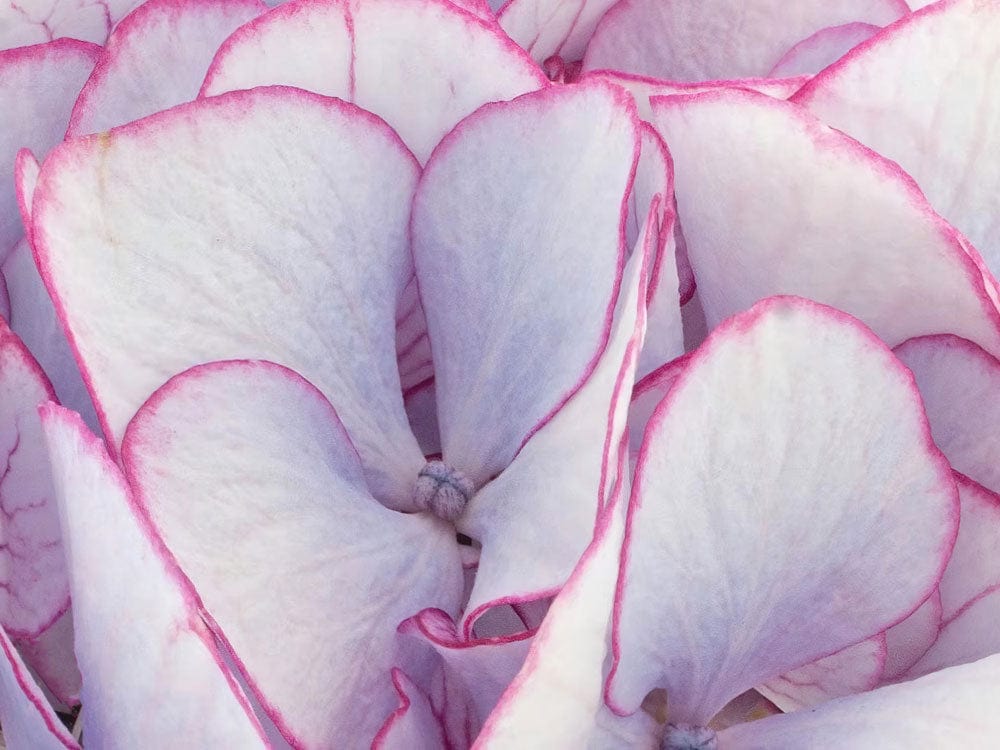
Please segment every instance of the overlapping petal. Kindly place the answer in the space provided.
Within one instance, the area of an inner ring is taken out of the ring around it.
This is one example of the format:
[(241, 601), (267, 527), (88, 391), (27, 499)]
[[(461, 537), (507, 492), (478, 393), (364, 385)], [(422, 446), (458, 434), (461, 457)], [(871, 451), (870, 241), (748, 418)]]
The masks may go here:
[(426, 657), (411, 658), (395, 629), (402, 620), (429, 606), (456, 615), (462, 590), (462, 570), (453, 527), (427, 514), (402, 514), (386, 509), (370, 495), (355, 449), (327, 399), (299, 375), (278, 365), (242, 361), (199, 366), (170, 380), (142, 409), (130, 425), (122, 448), (122, 460), (139, 502), (188, 579), (269, 715), (290, 742), (301, 747), (362, 746), (370, 742), (397, 702), (388, 674), (395, 665), (417, 680), (426, 678)]
[(233, 31), (265, 10), (266, 6), (258, 0), (148, 0), (122, 20), (112, 32), (74, 106), (67, 131), (70, 136), (100, 132), (192, 100), (196, 97), (217, 49)]
[(349, 101), (386, 119), (421, 161), (425, 161), (437, 143), (458, 122), (486, 102), (506, 100), (546, 85), (542, 71), (496, 27), (444, 0), (293, 0), (241, 28), (221, 47), (207, 75), (202, 92), (206, 95), (263, 85), (288, 84)]
[(622, 713), (634, 711), (652, 687), (667, 687), (671, 721), (704, 725), (731, 699), (748, 688), (883, 631), (913, 612), (937, 585), (954, 543), (958, 520), (957, 495), (948, 465), (930, 439), (925, 417), (911, 376), (869, 330), (841, 312), (797, 298), (776, 298), (763, 302), (717, 329), (693, 357), (651, 419), (636, 469), (614, 616), (615, 667), (608, 684), (608, 704)]
[(898, 163), (916, 180), (934, 208), (972, 240), (994, 273), (1000, 272), (1000, 214), (994, 198), (1000, 190), (1000, 167), (993, 155), (1000, 151), (1000, 90), (996, 84), (1000, 63), (995, 44), (1000, 32), (1000, 4), (992, 0), (946, 0), (913, 14), (856, 49), (811, 81), (794, 99), (825, 121)]
[(743, 90), (720, 90), (708, 93), (654, 99), (654, 123), (670, 145), (674, 163), (679, 219), (709, 327), (771, 294), (798, 294), (829, 304), (861, 319), (892, 347), (917, 334), (952, 333), (968, 338), (993, 353), (1000, 352), (1000, 322), (992, 281), (985, 282), (973, 255), (958, 233), (933, 212), (916, 185), (897, 166), (824, 125), (794, 105)]
[(89, 747), (222, 747), (267, 748), (261, 726), (227, 668), (210, 632), (198, 612), (196, 599), (136, 504), (130, 489), (102, 445), (73, 413), (51, 404), (40, 409), (58, 494), (72, 589), (77, 656), (83, 673), (84, 733)]
[(120, 443), (125, 425), (153, 390), (174, 374), (201, 362), (231, 358), (264, 358), (294, 367), (332, 399), (359, 452), (375, 496), (390, 505), (407, 506), (413, 480), (423, 461), (404, 414), (393, 339), (397, 301), (412, 272), (406, 225), (419, 167), (388, 126), (354, 106), (296, 89), (273, 87), (228, 94), (185, 105), (113, 131), (66, 142), (46, 161), (34, 199), (35, 246), (41, 272), (71, 339), (113, 449)]
[(66, 38), (102, 44), (113, 26), (142, 0), (22, 0), (0, 6), (0, 50), (43, 43)]
[(777, 0), (620, 0), (602, 19), (593, 35), (584, 60), (584, 68), (590, 70), (603, 68), (680, 81), (699, 81), (743, 77), (766, 76), (789, 48), (814, 33), (828, 27), (853, 22), (862, 22), (882, 26), (909, 12), (903, 0), (844, 0), (837, 2), (822, 0), (802, 0), (793, 5)]

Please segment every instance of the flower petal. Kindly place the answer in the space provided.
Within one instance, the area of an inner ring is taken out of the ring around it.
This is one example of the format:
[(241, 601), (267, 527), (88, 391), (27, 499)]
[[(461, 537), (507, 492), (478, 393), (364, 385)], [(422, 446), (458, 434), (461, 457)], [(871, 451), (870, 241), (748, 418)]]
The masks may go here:
[(777, 78), (816, 74), (840, 58), (854, 47), (870, 38), (881, 30), (879, 26), (861, 22), (853, 22), (820, 29), (791, 47), (768, 73), (769, 77)]
[(980, 0), (948, 0), (909, 16), (856, 49), (811, 81), (793, 98), (825, 122), (845, 132), (894, 161), (915, 179), (935, 209), (973, 241), (994, 273), (1000, 272), (1000, 211), (996, 210), (995, 196), (1000, 190), (1000, 169), (995, 158), (986, 156), (1000, 152), (1000, 92), (995, 81), (1000, 72), (1000, 58), (996, 53), (996, 41), (1000, 35), (1000, 3)]
[(74, 637), (72, 617), (72, 610), (70, 608), (39, 636), (30, 640), (23, 640), (18, 643), (18, 649), (39, 679), (58, 701), (68, 707), (78, 705), (81, 682), (81, 678), (74, 650)]
[(957, 495), (949, 467), (932, 442), (912, 377), (870, 331), (841, 312), (798, 298), (770, 298), (718, 328), (700, 348), (651, 419), (636, 468), (614, 622), (615, 666), (608, 684), (608, 704), (618, 712), (633, 712), (653, 687), (667, 687), (671, 721), (704, 725), (730, 700), (748, 688), (837, 651), (888, 628), (914, 611), (938, 583), (957, 533)]
[(0, 262), (23, 235), (23, 230), (13, 176), (17, 154), (24, 147), (41, 156), (62, 139), (75, 97), (89, 75), (99, 54), (100, 47), (75, 40), (62, 39), (49, 43), (0, 51), (0, 111), (4, 112), (4, 124), (0, 131), (0, 245)]
[[(509, 103), (489, 105), (461, 123), (441, 144), (426, 167), (414, 200), (412, 227), (414, 258), (432, 346), (444, 460), (462, 471), (479, 486), (506, 467), (527, 439), (588, 380), (608, 342), (625, 259), (626, 206), (640, 145), (639, 124), (626, 94), (607, 85), (587, 86), (554, 87)], [(564, 143), (568, 148), (554, 149), (552, 143)]]
[(401, 514), (384, 508), (369, 495), (355, 450), (326, 398), (299, 375), (275, 364), (243, 361), (202, 365), (173, 378), (150, 399), (131, 423), (122, 448), (122, 460), (142, 506), (199, 596), (217, 631), (240, 661), (240, 668), (278, 728), (292, 744), (311, 747), (370, 742), (396, 702), (388, 676), (393, 665), (420, 679), (422, 666), (404, 661), (395, 626), (424, 607), (438, 607), (456, 615), (462, 588), (462, 570), (453, 527), (427, 514)]
[(887, 651), (882, 678), (883, 683), (896, 680), (909, 670), (928, 650), (937, 638), (941, 627), (942, 615), (942, 608), (940, 592), (936, 591), (911, 615), (885, 632)]
[(497, 19), (504, 31), (539, 63), (543, 63), (552, 56), (557, 56), (566, 61), (572, 62), (581, 60), (599, 21), (617, 0), (510, 0), (499, 7)]
[(71, 579), (77, 657), (84, 677), (82, 693), (84, 734), (92, 747), (266, 747), (262, 730), (241, 690), (237, 687), (196, 608), (193, 592), (187, 587), (138, 509), (127, 483), (100, 443), (74, 413), (50, 403), (40, 408), (56, 485)]
[(67, 38), (102, 44), (114, 24), (142, 0), (20, 0), (0, 5), (0, 50)]
[(628, 421), (630, 456), (633, 461), (637, 458), (648, 422), (656, 408), (667, 394), (688, 363), (691, 354), (685, 354), (671, 361), (650, 373), (635, 384), (629, 409)]
[(100, 55), (93, 73), (84, 86), (73, 108), (67, 135), (74, 136), (106, 130), (195, 99), (217, 49), (233, 31), (265, 10), (266, 6), (258, 0), (149, 0), (127, 16), (114, 29)]
[(423, 462), (404, 413), (393, 339), (396, 302), (413, 271), (405, 229), (419, 167), (395, 135), (383, 122), (351, 105), (292, 88), (263, 88), (197, 101), (102, 135), (67, 141), (45, 163), (34, 201), (35, 246), (40, 268), (91, 388), (109, 444), (118, 447), (125, 425), (152, 391), (172, 375), (194, 364), (225, 358), (266, 358), (296, 368), (331, 397), (361, 455), (371, 487), (380, 501), (408, 508), (412, 483)]
[(0, 624), (13, 638), (32, 638), (38, 636), (62, 615), (69, 606), (69, 593), (57, 511), (54, 503), (52, 483), (37, 408), (54, 397), (50, 383), (20, 340), (0, 320), (0, 468)]
[(402, 670), (392, 669), (392, 680), (399, 698), (399, 705), (382, 726), (371, 745), (372, 750), (446, 750), (449, 746), (439, 719), (435, 714), (429, 698), (419, 688)]
[(892, 347), (913, 336), (932, 333), (953, 333), (969, 338), (992, 352), (1000, 352), (1000, 316), (976, 264), (962, 244), (960, 236), (933, 212), (913, 182), (893, 164), (817, 121), (796, 106), (747, 91), (718, 91), (711, 93), (654, 99), (655, 124), (672, 148), (679, 217), (709, 327), (775, 292), (798, 294), (829, 304), (861, 319)]
[(848, 647), (836, 653), (786, 673), (755, 688), (784, 712), (789, 712), (816, 706), (830, 699), (871, 690), (878, 685), (883, 673), (887, 652), (885, 635), (879, 635)]
[(1000, 654), (972, 664), (942, 671), (915, 681), (882, 688), (873, 692), (837, 699), (809, 711), (800, 711), (735, 726), (719, 734), (719, 747), (728, 750), (789, 750), (806, 747), (813, 748), (868, 747), (882, 750), (909, 750), (916, 747), (976, 747), (1000, 734), (1000, 714), (996, 710), (995, 694), (1000, 675)]
[(1000, 361), (969, 341), (955, 336), (939, 335), (912, 339), (896, 348), (895, 353), (913, 373), (922, 396), (934, 439), (955, 469), (994, 491), (1000, 491), (1000, 435), (996, 429), (1000, 419)]
[(0, 718), (5, 746), (14, 750), (79, 750), (80, 746), (63, 726), (32, 677), (6, 632), (0, 627), (0, 649), (3, 653), (0, 657)]
[(742, 77), (765, 76), (791, 46), (813, 33), (827, 27), (852, 22), (864, 22), (882, 26), (909, 12), (903, 0), (801, 0), (792, 5), (780, 0), (629, 0), (620, 0), (601, 20), (587, 49), (584, 64), (586, 71), (603, 68), (680, 81), (697, 81)]
[(486, 102), (510, 99), (548, 84), (540, 69), (496, 27), (443, 0), (294, 0), (244, 26), (221, 47), (207, 75), (202, 92), (206, 95), (270, 84), (292, 85), (350, 101), (386, 119), (423, 163), (437, 143), (460, 120)]

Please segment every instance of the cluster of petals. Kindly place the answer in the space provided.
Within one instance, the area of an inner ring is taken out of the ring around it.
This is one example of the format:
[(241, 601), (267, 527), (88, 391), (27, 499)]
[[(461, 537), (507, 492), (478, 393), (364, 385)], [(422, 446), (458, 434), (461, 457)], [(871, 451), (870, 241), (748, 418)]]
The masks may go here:
[(24, 0), (0, 9), (0, 731), (11, 750), (102, 748), (655, 749), (984, 747), (1000, 741), (1000, 292), (1000, 0), (800, 0), (425, 0)]

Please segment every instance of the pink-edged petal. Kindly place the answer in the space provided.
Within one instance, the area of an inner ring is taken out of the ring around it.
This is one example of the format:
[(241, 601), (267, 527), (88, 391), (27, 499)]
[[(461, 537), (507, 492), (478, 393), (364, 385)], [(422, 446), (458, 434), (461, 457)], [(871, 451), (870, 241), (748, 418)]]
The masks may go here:
[(958, 521), (957, 492), (947, 462), (933, 444), (911, 375), (869, 329), (839, 311), (799, 298), (769, 298), (718, 328), (694, 355), (650, 421), (635, 472), (615, 616), (615, 665), (608, 687), (608, 704), (620, 712), (634, 712), (652, 687), (668, 689), (671, 721), (705, 725), (729, 700), (747, 689), (883, 631), (912, 613), (937, 584), (954, 543)]
[[(968, 603), (989, 589), (1000, 586), (1000, 496), (963, 476), (956, 475), (961, 501), (961, 519), (959, 533), (953, 554), (941, 581), (940, 589), (942, 617), (945, 624), (953, 620)], [(1000, 637), (994, 639), (995, 651), (1000, 652)]]
[(13, 176), (17, 154), (23, 148), (28, 148), (41, 157), (62, 139), (74, 100), (92, 70), (100, 49), (94, 45), (74, 40), (64, 39), (49, 43), (0, 51), (0, 110), (3, 114), (3, 126), (0, 130), (0, 254), (1, 261), (24, 233)]
[(174, 374), (197, 363), (228, 358), (263, 358), (294, 367), (332, 399), (360, 454), (374, 494), (389, 505), (408, 507), (413, 480), (424, 461), (406, 421), (393, 342), (396, 302), (412, 272), (406, 225), (419, 167), (386, 124), (349, 104), (292, 88), (270, 87), (199, 100), (101, 135), (71, 140), (59, 147), (45, 164), (34, 199), (34, 243), (40, 270), (76, 351), (112, 449), (120, 444), (125, 425), (153, 390)]
[(446, 750), (450, 747), (440, 720), (436, 714), (428, 696), (400, 669), (392, 669), (392, 683), (398, 695), (399, 704), (379, 730), (371, 746), (373, 750)]
[(96, 432), (99, 428), (99, 420), (69, 343), (59, 321), (55, 308), (38, 271), (28, 240), (21, 240), (8, 256), (1, 267), (10, 299), (11, 310), (9, 320), (11, 329), (18, 335), (49, 378), (60, 403), (82, 415), (90, 428)]
[(800, 711), (735, 726), (719, 734), (718, 743), (720, 750), (791, 750), (799, 748), (877, 748), (881, 750), (911, 750), (915, 748), (956, 748), (989, 746), (992, 740), (1000, 735), (1000, 713), (996, 709), (996, 692), (1000, 677), (1000, 654), (972, 664), (945, 670), (915, 681), (886, 687), (864, 694), (836, 699), (809, 711)]
[(635, 247), (646, 227), (651, 206), (655, 200), (658, 205), (657, 215), (652, 229), (655, 233), (652, 263), (647, 291), (647, 330), (636, 371), (636, 379), (641, 378), (684, 352), (684, 338), (680, 304), (680, 284), (675, 233), (675, 214), (673, 194), (673, 167), (668, 150), (660, 137), (648, 123), (644, 123), (642, 129), (641, 150), (630, 199), (626, 237), (629, 246)]
[(634, 460), (638, 456), (647, 424), (656, 408), (673, 386), (690, 359), (690, 355), (682, 355), (651, 372), (636, 383), (632, 393), (628, 417), (628, 424), (630, 457)]
[(553, 55), (571, 63), (581, 60), (592, 35), (603, 15), (615, 4), (616, 0), (509, 0), (498, 10), (497, 19), (504, 31), (539, 63), (543, 63)]
[(122, 450), (123, 463), (146, 513), (199, 595), (220, 636), (231, 646), (247, 679), (281, 732), (296, 746), (318, 747), (339, 741), (369, 743), (396, 702), (388, 675), (394, 665), (420, 680), (421, 664), (407, 664), (395, 626), (424, 607), (439, 607), (455, 615), (462, 590), (461, 565), (453, 527), (427, 514), (401, 514), (383, 507), (369, 494), (357, 455), (329, 402), (312, 385), (290, 370), (269, 363), (233, 362), (202, 365), (172, 379), (151, 398), (131, 423)]
[(478, 574), (464, 615), (463, 630), (467, 635), (476, 619), (484, 610), (502, 603), (517, 604), (549, 597), (565, 582), (593, 535), (594, 522), (618, 482), (626, 478), (627, 467), (619, 461), (620, 447), (625, 440), (628, 400), (645, 331), (646, 280), (654, 249), (656, 209), (654, 205), (643, 237), (625, 267), (608, 344), (585, 384), (529, 438), (513, 462), (474, 496), (459, 523), (459, 529), (482, 544)]
[(103, 44), (114, 25), (143, 0), (20, 0), (0, 5), (0, 50), (67, 38), (99, 44)]
[(1000, 491), (1000, 433), (996, 430), (1000, 419), (1000, 361), (971, 342), (955, 336), (940, 335), (916, 338), (896, 347), (896, 354), (913, 373), (922, 396), (934, 439), (956, 470), (994, 491)]
[(51, 384), (21, 341), (0, 320), (0, 625), (14, 638), (35, 638), (51, 625), (69, 606), (69, 592), (58, 518), (41, 426), (36, 408), (54, 397)]
[(293, 0), (241, 28), (221, 47), (204, 81), (204, 95), (268, 84), (292, 85), (350, 101), (384, 118), (423, 162), (438, 142), (457, 122), (486, 102), (506, 100), (547, 85), (541, 70), (498, 28), (443, 0)]
[(927, 651), (937, 638), (941, 627), (942, 615), (942, 606), (940, 592), (936, 590), (913, 614), (886, 631), (885, 635), (887, 652), (882, 677), (883, 682), (893, 681), (901, 676), (915, 664)]
[(654, 119), (650, 102), (653, 97), (700, 93), (732, 88), (745, 89), (758, 92), (779, 99), (785, 99), (794, 94), (808, 80), (808, 76), (803, 76), (781, 79), (761, 78), (709, 81), (694, 83), (684, 83), (664, 80), (607, 70), (598, 70), (586, 74), (580, 81), (586, 81), (594, 79), (603, 80), (625, 88), (634, 98), (641, 118), (648, 121)]
[[(476, 749), (571, 747), (599, 750), (620, 747), (655, 747), (653, 722), (647, 717), (628, 721), (611, 715), (603, 705), (602, 693), (606, 659), (609, 649), (610, 615), (619, 565), (619, 556), (624, 530), (624, 505), (620, 491), (600, 519), (593, 539), (567, 582), (554, 601), (544, 622), (535, 637), (522, 669), (504, 693), (499, 704), (488, 719), (475, 744)], [(635, 731), (629, 742), (623, 742), (620, 734), (629, 734), (629, 729)], [(611, 740), (618, 733), (618, 742)]]
[(194, 99), (198, 95), (202, 82), (216, 51), (231, 33), (267, 8), (258, 0), (149, 0), (125, 17), (112, 32), (90, 77), (84, 86), (73, 108), (67, 135), (73, 136), (103, 131)]
[(917, 334), (952, 333), (969, 338), (992, 352), (1000, 352), (1000, 315), (973, 257), (967, 253), (957, 232), (934, 213), (913, 181), (895, 165), (820, 122), (796, 106), (747, 91), (721, 90), (710, 93), (654, 99), (654, 123), (672, 148), (679, 219), (709, 327), (769, 294), (799, 294), (839, 308), (861, 319), (892, 347)]
[(837, 2), (822, 0), (801, 0), (793, 5), (776, 0), (620, 0), (602, 19), (593, 35), (584, 59), (584, 69), (591, 70), (603, 68), (682, 81), (696, 81), (742, 77), (765, 76), (792, 45), (823, 28), (853, 22), (862, 22), (882, 26), (897, 19), (908, 11), (903, 0), (844, 0)]
[(769, 72), (768, 76), (777, 78), (816, 74), (840, 58), (854, 47), (870, 38), (880, 31), (881, 27), (869, 23), (852, 22), (819, 30), (796, 44), (787, 51)]
[(80, 746), (62, 724), (28, 670), (6, 632), (0, 626), (0, 719), (5, 747), (15, 750), (79, 750)]
[(757, 687), (758, 691), (785, 712), (813, 707), (833, 698), (867, 691), (877, 686), (882, 676), (887, 654), (886, 636), (881, 635), (866, 640), (812, 663), (788, 672)]
[(16, 154), (14, 165), (14, 182), (16, 199), (23, 227), (30, 227), (33, 197), (41, 167), (37, 159), (30, 149), (22, 148)]
[(452, 696), (459, 698), (466, 706), (464, 728), (473, 738), (477, 735), (502, 695), (521, 668), (532, 642), (533, 631), (522, 631), (513, 635), (490, 638), (465, 639), (458, 632), (455, 621), (443, 611), (431, 609), (422, 611), (400, 625), (400, 632), (416, 638), (434, 650), (441, 657), (445, 680)]
[(830, 126), (842, 130), (896, 163), (912, 175), (936, 210), (970, 238), (994, 273), (1000, 272), (1000, 216), (994, 197), (1000, 190), (1000, 166), (993, 156), (1000, 151), (1000, 90), (996, 84), (1000, 63), (996, 43), (1000, 35), (1000, 4), (987, 0), (948, 0), (911, 15), (859, 47), (820, 74), (794, 97)]
[(69, 609), (41, 634), (35, 638), (28, 640), (22, 640), (17, 644), (19, 651), (44, 686), (51, 692), (55, 699), (67, 707), (79, 704), (81, 677), (74, 651), (74, 634), (71, 608)]
[(141, 513), (120, 470), (110, 459), (102, 443), (90, 433), (76, 414), (50, 403), (40, 409), (57, 491), (72, 590), (76, 651), (84, 678), (81, 698), (84, 705), (83, 730), (88, 747), (217, 747), (266, 748), (263, 732), (246, 699), (226, 667), (209, 630), (197, 610), (195, 597)]
[[(585, 383), (607, 345), (624, 266), (627, 201), (640, 146), (639, 124), (626, 94), (606, 85), (555, 87), (506, 103), (487, 106), (460, 124), (438, 147), (425, 169), (414, 200), (412, 227), (414, 259), (433, 352), (444, 460), (465, 473), (478, 486), (507, 466), (527, 439)], [(519, 148), (508, 148), (514, 138)]]

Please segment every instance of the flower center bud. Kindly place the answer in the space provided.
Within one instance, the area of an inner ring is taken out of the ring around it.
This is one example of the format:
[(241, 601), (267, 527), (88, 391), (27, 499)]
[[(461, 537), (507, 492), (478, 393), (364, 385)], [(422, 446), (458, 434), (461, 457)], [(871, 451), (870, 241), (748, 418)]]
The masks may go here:
[(453, 522), (459, 518), (474, 493), (474, 487), (471, 481), (459, 471), (441, 461), (429, 461), (420, 471), (413, 487), (413, 501), (418, 509), (429, 512), (446, 521)]
[(666, 732), (661, 744), (661, 750), (716, 750), (718, 746), (716, 733), (709, 728), (695, 725), (677, 723), (679, 724), (668, 724)]

